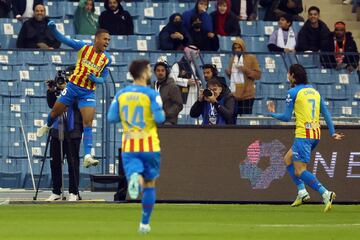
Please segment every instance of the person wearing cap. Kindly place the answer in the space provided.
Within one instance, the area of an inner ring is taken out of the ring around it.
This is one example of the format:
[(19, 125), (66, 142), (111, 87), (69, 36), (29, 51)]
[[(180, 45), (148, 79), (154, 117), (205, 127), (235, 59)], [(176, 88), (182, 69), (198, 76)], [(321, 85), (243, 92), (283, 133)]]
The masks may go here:
[(229, 64), (226, 70), (226, 73), (230, 79), (230, 89), (233, 95), (237, 101), (237, 114), (241, 115), (244, 114), (252, 114), (252, 110), (255, 97), (255, 80), (259, 80), (261, 77), (261, 70), (256, 56), (251, 54), (247, 54), (244, 40), (240, 38), (236, 38), (233, 42), (232, 47), (233, 54), (230, 59)]
[(162, 124), (169, 125), (176, 125), (178, 120), (178, 116), (180, 112), (183, 108), (183, 103), (181, 93), (179, 87), (175, 83), (174, 79), (170, 75), (170, 68), (166, 62), (157, 62), (154, 67), (154, 72), (157, 80), (154, 85), (155, 90), (160, 93), (162, 99), (163, 105), (163, 109), (165, 113), (165, 122)]
[(283, 52), (287, 53), (295, 51), (296, 41), (297, 36), (292, 27), (292, 16), (288, 14), (284, 14), (286, 15), (281, 16), (278, 23), (279, 24), (279, 28), (272, 33), (269, 40), (268, 47), (269, 51), (274, 52)]
[(195, 45), (190, 45), (185, 48), (183, 57), (177, 62), (173, 64), (171, 71), (171, 75), (174, 79), (176, 84), (180, 89), (184, 106), (184, 107), (181, 113), (186, 115), (189, 114), (191, 106), (193, 105), (197, 98), (197, 90), (200, 85), (200, 78), (197, 72), (192, 58), (191, 53), (197, 58), (199, 57), (199, 50)]
[[(323, 63), (324, 67), (331, 68), (335, 68), (339, 70), (342, 69), (346, 69), (351, 72), (358, 67), (359, 59), (358, 49), (351, 32), (347, 32), (345, 22), (339, 21), (334, 24), (334, 31), (330, 35), (330, 42), (328, 52), (334, 52), (335, 54), (329, 56), (324, 59), (329, 60)], [(346, 54), (348, 53), (356, 53), (354, 54)]]

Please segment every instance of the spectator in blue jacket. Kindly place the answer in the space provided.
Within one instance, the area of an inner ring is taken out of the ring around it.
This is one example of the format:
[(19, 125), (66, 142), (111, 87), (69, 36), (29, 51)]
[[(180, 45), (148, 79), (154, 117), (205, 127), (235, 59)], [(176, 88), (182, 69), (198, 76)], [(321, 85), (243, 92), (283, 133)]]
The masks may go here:
[(159, 39), (160, 49), (163, 50), (183, 50), (185, 46), (189, 45), (190, 39), (189, 33), (183, 25), (183, 22), (182, 15), (178, 13), (174, 13), (176, 14), (171, 15), (169, 19), (169, 23), (160, 31), (159, 35)]
[(209, 14), (207, 13), (209, 2), (208, 0), (197, 0), (194, 8), (184, 12), (183, 15), (183, 19), (185, 28), (189, 31), (191, 30), (191, 18), (194, 16), (199, 15), (201, 20), (202, 24), (201, 28), (207, 32), (212, 33), (213, 29), (212, 20)]

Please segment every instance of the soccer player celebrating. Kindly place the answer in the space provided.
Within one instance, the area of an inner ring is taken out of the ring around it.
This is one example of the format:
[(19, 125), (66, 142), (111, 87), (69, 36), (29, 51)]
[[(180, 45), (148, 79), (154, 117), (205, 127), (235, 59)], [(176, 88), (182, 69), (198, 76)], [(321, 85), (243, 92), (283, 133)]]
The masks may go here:
[(129, 184), (128, 189), (130, 198), (135, 199), (139, 196), (139, 185), (142, 189), (142, 217), (139, 229), (139, 233), (146, 233), (150, 232), (150, 227), (149, 222), (153, 207), (155, 203), (155, 179), (159, 177), (160, 159), (160, 142), (158, 137), (156, 123), (162, 123), (165, 119), (165, 115), (162, 106), (162, 101), (158, 92), (148, 87), (152, 73), (149, 61), (145, 60), (136, 60), (131, 63), (129, 70), (134, 79), (134, 85), (126, 87), (118, 92), (114, 98), (108, 113), (108, 121), (112, 123), (116, 123), (121, 121), (123, 129), (122, 142), (122, 157), (124, 169)]
[(325, 207), (324, 212), (329, 211), (332, 207), (332, 203), (336, 196), (334, 192), (328, 191), (311, 172), (307, 171), (307, 164), (310, 160), (311, 152), (316, 146), (320, 139), (320, 112), (324, 117), (331, 135), (336, 140), (341, 140), (345, 135), (336, 133), (331, 118), (330, 114), (325, 104), (318, 91), (308, 84), (307, 74), (302, 65), (294, 64), (289, 67), (288, 78), (292, 86), (287, 95), (285, 112), (281, 114), (275, 113), (275, 105), (272, 101), (268, 102), (268, 109), (272, 117), (282, 121), (290, 121), (294, 110), (295, 114), (296, 124), (295, 139), (291, 149), (289, 150), (284, 159), (287, 166), (287, 170), (293, 181), (297, 185), (298, 191), (298, 195), (292, 206), (298, 206), (311, 198), (305, 188), (304, 183), (321, 194)]
[(67, 106), (71, 105), (76, 97), (78, 100), (78, 104), (82, 116), (84, 129), (83, 141), (85, 154), (84, 159), (84, 167), (96, 166), (99, 162), (91, 157), (92, 139), (92, 123), (95, 115), (96, 99), (96, 92), (95, 94), (96, 84), (103, 84), (108, 73), (108, 67), (111, 63), (110, 55), (105, 51), (109, 44), (110, 40), (110, 36), (108, 31), (103, 29), (98, 29), (95, 35), (95, 40), (93, 45), (84, 43), (84, 42), (71, 39), (64, 36), (57, 30), (54, 21), (49, 21), (48, 26), (56, 38), (56, 39), (78, 51), (78, 57), (75, 70), (69, 79), (70, 81), (59, 97), (48, 117), (46, 125), (45, 125), (38, 129), (37, 136), (40, 137), (47, 133), (57, 117), (61, 115), (66, 110)]

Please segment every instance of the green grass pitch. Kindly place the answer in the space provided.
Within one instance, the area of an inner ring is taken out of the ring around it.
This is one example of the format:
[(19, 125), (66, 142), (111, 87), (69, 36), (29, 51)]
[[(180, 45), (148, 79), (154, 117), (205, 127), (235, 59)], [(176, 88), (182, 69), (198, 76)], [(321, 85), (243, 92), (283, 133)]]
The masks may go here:
[(306, 205), (296, 208), (292, 208), (286, 205), (239, 205), (157, 204), (154, 210), (151, 224), (152, 232), (148, 235), (143, 236), (136, 233), (140, 217), (140, 204), (52, 204), (50, 205), (12, 205), (0, 206), (0, 239), (5, 240), (39, 239), (53, 240), (58, 239), (67, 240), (78, 239), (82, 240), (93, 239), (119, 239), (124, 240), (145, 239), (168, 240), (173, 239), (177, 240), (200, 239), (264, 239), (269, 240), (274, 239), (278, 240), (301, 239), (305, 240), (360, 239), (360, 205), (335, 205), (331, 213), (322, 213), (323, 205)]

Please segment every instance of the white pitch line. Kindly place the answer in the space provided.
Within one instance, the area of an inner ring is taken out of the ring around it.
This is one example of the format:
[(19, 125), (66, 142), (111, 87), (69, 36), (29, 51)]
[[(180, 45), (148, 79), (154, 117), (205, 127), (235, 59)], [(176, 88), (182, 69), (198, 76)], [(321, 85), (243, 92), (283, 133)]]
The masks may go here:
[(260, 227), (265, 227), (263, 228), (271, 227), (278, 228), (287, 227), (304, 228), (329, 227), (359, 227), (360, 225), (360, 223), (351, 223), (347, 224), (346, 223), (342, 224), (258, 224), (253, 226)]

